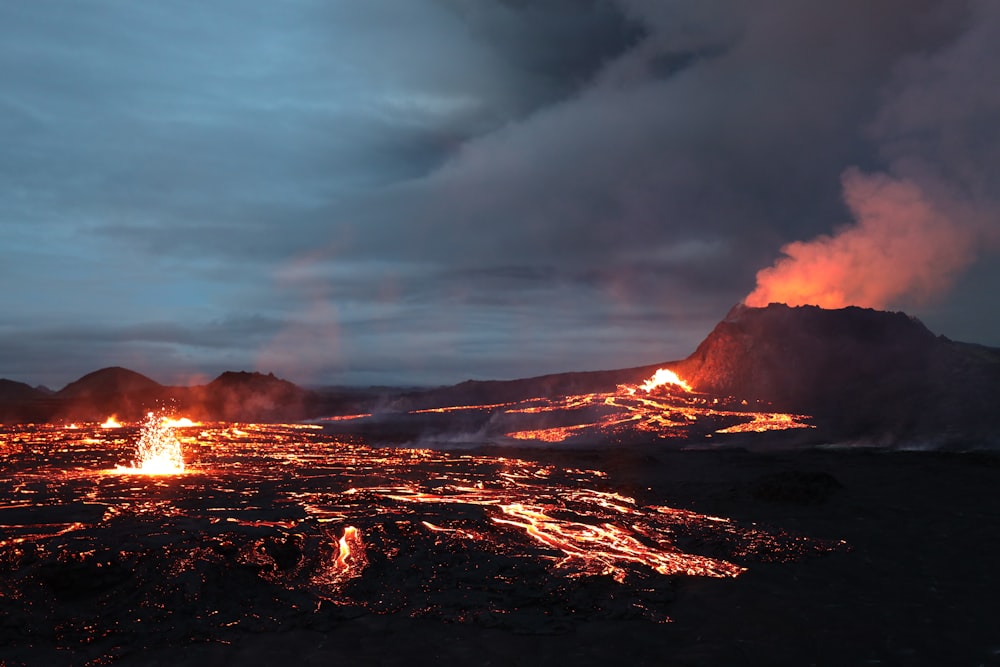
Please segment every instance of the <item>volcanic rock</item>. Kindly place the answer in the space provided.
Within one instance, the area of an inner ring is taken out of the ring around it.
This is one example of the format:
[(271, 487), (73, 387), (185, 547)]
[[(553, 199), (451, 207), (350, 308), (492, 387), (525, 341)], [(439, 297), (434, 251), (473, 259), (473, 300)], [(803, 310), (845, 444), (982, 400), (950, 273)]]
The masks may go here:
[(122, 395), (159, 389), (161, 385), (153, 380), (141, 374), (122, 367), (109, 367), (92, 372), (69, 384), (56, 394), (63, 398), (75, 398), (95, 396)]
[(824, 503), (839, 489), (844, 488), (836, 478), (825, 472), (789, 470), (762, 475), (751, 485), (751, 495), (756, 499), (774, 503), (793, 505), (818, 505)]
[(1000, 349), (955, 342), (933, 335), (921, 322), (905, 314), (852, 307), (832, 311), (813, 306), (790, 307), (773, 303), (764, 309), (737, 305), (688, 358), (672, 367), (699, 391), (769, 402), (779, 409), (814, 414), (822, 426), (835, 435), (871, 438), (888, 444), (904, 439), (911, 443), (941, 444), (945, 441), (990, 437), (1000, 423), (995, 398), (1000, 390)]
[(27, 422), (44, 420), (51, 411), (47, 394), (26, 384), (6, 379), (0, 379), (0, 421), (7, 422)]
[(27, 384), (6, 379), (0, 379), (0, 401), (23, 401), (38, 400), (44, 398), (45, 394)]
[(280, 421), (301, 419), (309, 415), (308, 407), (313, 398), (311, 393), (286, 380), (278, 378), (272, 373), (242, 372), (226, 371), (209, 384), (191, 389), (192, 399), (200, 406), (199, 410), (214, 419), (245, 421)]
[(129, 420), (137, 419), (163, 402), (169, 396), (166, 388), (142, 374), (120, 367), (108, 367), (88, 374), (69, 384), (53, 396), (61, 402), (58, 413), (61, 418), (80, 420), (100, 419), (113, 414)]

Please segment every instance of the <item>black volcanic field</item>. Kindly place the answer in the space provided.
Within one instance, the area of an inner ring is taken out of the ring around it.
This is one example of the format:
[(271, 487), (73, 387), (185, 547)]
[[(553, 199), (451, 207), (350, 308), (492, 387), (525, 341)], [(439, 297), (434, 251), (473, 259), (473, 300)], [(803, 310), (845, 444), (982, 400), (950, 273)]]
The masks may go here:
[[(662, 623), (615, 611), (615, 604), (580, 612), (580, 599), (613, 600), (615, 588), (599, 581), (576, 580), (575, 588), (560, 588), (544, 604), (533, 602), (538, 581), (505, 580), (502, 594), (525, 601), (497, 623), (368, 609), (283, 616), (270, 608), (270, 587), (244, 575), (241, 586), (258, 586), (251, 598), (261, 617), (278, 619), (212, 635), (195, 625), (173, 627), (160, 640), (146, 627), (141, 635), (124, 636), (111, 652), (112, 635), (66, 647), (44, 626), (43, 599), (65, 617), (98, 613), (87, 605), (116, 603), (73, 579), (76, 570), (16, 559), (0, 569), (7, 580), (43, 581), (36, 604), (0, 618), (0, 665), (71, 664), (171, 665), (223, 664), (268, 665), (284, 660), (304, 665), (1000, 665), (1000, 349), (949, 341), (903, 313), (774, 305), (759, 309), (736, 306), (687, 359), (620, 371), (569, 373), (514, 381), (466, 382), (455, 386), (418, 390), (303, 389), (271, 375), (227, 372), (204, 386), (166, 387), (126, 368), (101, 369), (54, 393), (0, 379), (0, 420), (5, 424), (138, 419), (149, 409), (169, 409), (198, 420), (286, 422), (372, 412), (385, 418), (326, 424), (323, 431), (376, 446), (444, 441), (450, 429), (489, 435), (490, 414), (410, 416), (410, 411), (614, 390), (615, 385), (641, 382), (658, 367), (669, 366), (701, 392), (810, 415), (814, 429), (660, 441), (654, 434), (636, 432), (613, 443), (499, 445), (485, 437), (482, 443), (463, 443), (460, 453), (526, 459), (555, 469), (601, 471), (608, 490), (635, 498), (641, 505), (665, 505), (845, 547), (781, 562), (757, 558), (743, 575), (731, 580), (672, 575), (656, 586), (655, 599), (671, 621)], [(467, 584), (478, 563), (454, 564), (455, 590)], [(32, 568), (54, 572), (63, 589), (48, 591), (45, 577), (32, 579)], [(2, 459), (6, 477), (13, 478), (21, 464), (6, 453)]]

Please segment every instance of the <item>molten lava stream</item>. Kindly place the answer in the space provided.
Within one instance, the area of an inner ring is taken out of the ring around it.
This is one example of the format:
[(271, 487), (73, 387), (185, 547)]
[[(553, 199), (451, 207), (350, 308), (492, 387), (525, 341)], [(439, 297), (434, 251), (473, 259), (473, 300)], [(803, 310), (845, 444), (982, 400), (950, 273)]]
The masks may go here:
[(337, 544), (337, 552), (336, 557), (329, 561), (327, 566), (319, 569), (310, 579), (310, 583), (318, 589), (336, 598), (345, 582), (360, 576), (368, 565), (368, 560), (364, 543), (358, 530), (355, 526), (347, 525), (339, 539), (335, 539), (329, 532), (324, 531), (331, 540)]
[(492, 517), (494, 523), (510, 525), (523, 529), (530, 537), (547, 546), (562, 552), (566, 557), (556, 566), (576, 569), (582, 574), (597, 574), (610, 575), (621, 584), (628, 573), (621, 565), (627, 562), (647, 566), (663, 575), (682, 574), (712, 577), (736, 577), (747, 569), (729, 562), (681, 552), (668, 548), (651, 547), (644, 544), (626, 530), (612, 523), (594, 525), (557, 519), (548, 515), (543, 507), (514, 503), (500, 505), (500, 509), (510, 518)]

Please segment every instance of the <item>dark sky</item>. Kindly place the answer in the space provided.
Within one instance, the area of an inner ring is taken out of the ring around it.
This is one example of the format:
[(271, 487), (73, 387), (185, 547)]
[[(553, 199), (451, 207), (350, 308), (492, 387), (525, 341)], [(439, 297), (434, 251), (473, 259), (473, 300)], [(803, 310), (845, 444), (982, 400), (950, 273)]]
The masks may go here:
[[(817, 236), (841, 250), (869, 240), (850, 229), (881, 225), (868, 250), (831, 274), (866, 285), (899, 267), (920, 266), (927, 272), (883, 296), (877, 305), (917, 315), (937, 333), (1000, 346), (1000, 266), (996, 252), (1000, 180), (1000, 4), (993, 0), (381, 0), (364, 2), (319, 0), (48, 0), (0, 3), (0, 377), (58, 387), (104, 365), (124, 365), (166, 384), (203, 381), (226, 369), (271, 371), (302, 384), (440, 383), (631, 366), (685, 357), (732, 306), (754, 290), (756, 273)], [(915, 249), (917, 234), (930, 239), (931, 257)]]

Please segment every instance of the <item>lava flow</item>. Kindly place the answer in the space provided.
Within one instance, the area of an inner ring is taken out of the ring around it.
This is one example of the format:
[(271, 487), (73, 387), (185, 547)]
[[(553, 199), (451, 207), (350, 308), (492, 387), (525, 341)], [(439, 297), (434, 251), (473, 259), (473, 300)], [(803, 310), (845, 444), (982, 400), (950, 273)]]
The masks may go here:
[(559, 398), (534, 398), (514, 403), (462, 406), (416, 411), (410, 414), (451, 411), (491, 411), (491, 429), (501, 429), (506, 438), (554, 443), (584, 438), (598, 439), (604, 442), (632, 433), (646, 434), (659, 439), (690, 440), (715, 434), (753, 433), (809, 428), (808, 416), (774, 412), (764, 407), (751, 408), (743, 401), (699, 393), (672, 370), (661, 367), (652, 377), (637, 385), (619, 385), (614, 391), (572, 395)]
[(841, 543), (819, 541), (714, 516), (638, 500), (616, 490), (602, 471), (567, 468), (519, 459), (418, 449), (372, 448), (356, 437), (333, 436), (320, 426), (211, 423), (180, 429), (149, 415), (139, 437), (139, 449), (150, 456), (122, 472), (181, 471), (180, 445), (198, 475), (103, 474), (127, 442), (128, 431), (106, 431), (97, 425), (0, 427), (0, 527), (0, 616), (54, 629), (53, 642), (64, 647), (96, 646), (122, 633), (178, 642), (193, 636), (224, 636), (229, 628), (272, 628), (302, 619), (303, 609), (352, 608), (361, 610), (534, 628), (563, 618), (632, 617), (666, 621), (669, 597), (661, 592), (675, 576), (736, 577), (759, 561), (781, 561), (841, 548)]

